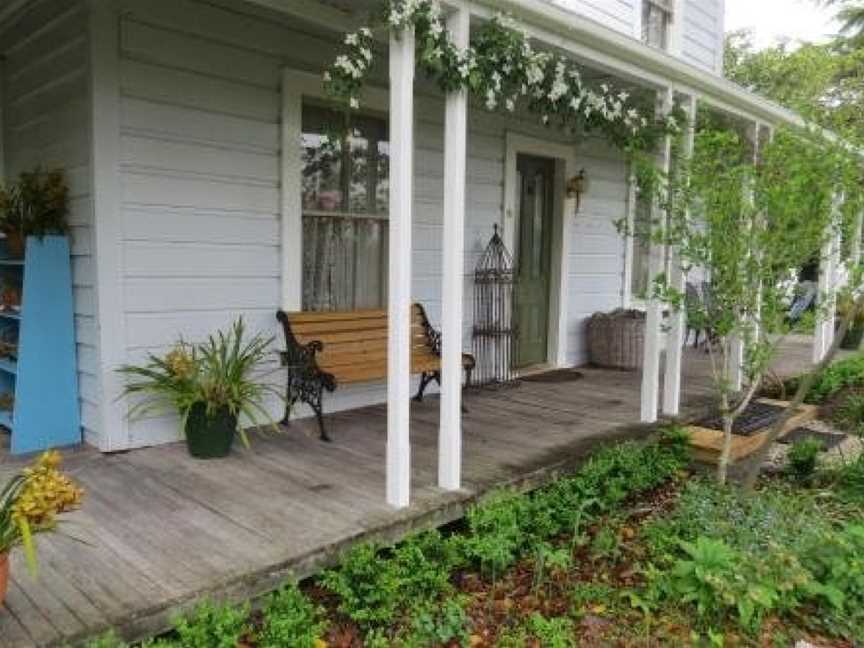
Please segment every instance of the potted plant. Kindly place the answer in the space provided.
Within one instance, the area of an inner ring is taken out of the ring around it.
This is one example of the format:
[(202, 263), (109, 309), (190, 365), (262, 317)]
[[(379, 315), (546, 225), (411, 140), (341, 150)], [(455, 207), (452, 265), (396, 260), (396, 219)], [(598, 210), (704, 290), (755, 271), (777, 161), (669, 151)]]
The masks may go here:
[(9, 555), (12, 549), (20, 545), (24, 551), (32, 574), (37, 574), (37, 561), (34, 534), (57, 531), (61, 514), (76, 508), (81, 502), (83, 492), (75, 483), (59, 470), (61, 455), (54, 450), (43, 454), (30, 466), (12, 477), (0, 491), (0, 606), (5, 599), (9, 577)]
[(45, 171), (37, 167), (34, 171), (20, 173), (16, 182), (6, 189), (0, 188), (0, 230), (6, 237), (7, 254), (12, 258), (23, 258), (27, 236), (65, 235), (67, 231), (68, 199), (69, 190), (62, 170)]
[[(856, 350), (860, 348), (862, 340), (864, 337), (864, 312), (858, 311), (850, 321), (847, 331), (841, 342), (840, 347), (843, 349)], [(837, 319), (838, 323), (855, 312), (855, 305), (854, 300), (849, 294), (845, 294), (838, 298), (837, 307)]]
[(166, 411), (179, 413), (181, 429), (185, 434), (188, 450), (193, 457), (204, 459), (223, 457), (229, 454), (236, 435), (248, 447), (249, 443), (245, 432), (237, 426), (241, 416), (254, 426), (264, 422), (278, 429), (263, 405), (270, 394), (279, 394), (274, 387), (261, 382), (261, 370), (273, 338), (265, 338), (259, 334), (247, 339), (244, 322), (241, 317), (225, 332), (219, 331), (200, 344), (192, 344), (180, 339), (173, 349), (163, 356), (149, 354), (143, 366), (126, 365), (118, 370), (129, 378), (122, 395), (142, 397), (129, 411), (130, 417), (143, 416)]

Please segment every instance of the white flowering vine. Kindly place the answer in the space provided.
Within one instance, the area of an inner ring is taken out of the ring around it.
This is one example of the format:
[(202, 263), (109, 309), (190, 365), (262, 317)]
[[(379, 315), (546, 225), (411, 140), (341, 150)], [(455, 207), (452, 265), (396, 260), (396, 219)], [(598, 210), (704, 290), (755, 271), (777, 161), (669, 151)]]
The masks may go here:
[[(593, 87), (586, 82), (577, 64), (563, 56), (535, 50), (527, 37), (507, 16), (499, 15), (488, 22), (475, 34), (467, 51), (460, 51), (453, 43), (442, 21), (440, 6), (436, 0), (391, 0), (384, 11), (386, 26), (396, 33), (413, 26), (416, 35), (418, 63), (447, 92), (466, 87), (490, 111), (499, 110), (514, 112), (522, 105), (539, 115), (543, 124), (555, 123), (575, 130), (600, 131), (615, 145), (628, 150), (646, 150), (652, 147), (661, 135), (680, 132), (681, 110), (655, 121), (651, 106), (638, 103), (627, 91), (616, 89), (606, 82)], [(324, 75), (325, 84), (330, 94), (350, 110), (358, 109), (363, 88), (374, 60), (374, 38), (370, 28), (365, 27), (345, 36), (343, 51)]]

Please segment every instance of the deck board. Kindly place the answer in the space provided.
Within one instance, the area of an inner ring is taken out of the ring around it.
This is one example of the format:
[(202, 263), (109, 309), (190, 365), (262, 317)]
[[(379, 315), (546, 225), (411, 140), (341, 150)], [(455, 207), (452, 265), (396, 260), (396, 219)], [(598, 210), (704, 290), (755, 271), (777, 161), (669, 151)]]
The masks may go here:
[[(638, 425), (640, 374), (584, 368), (582, 379), (560, 383), (524, 382), (514, 388), (465, 392), (463, 490), (449, 494), (436, 488), (439, 400), (433, 396), (411, 406), (412, 506), (403, 512), (391, 509), (384, 503), (387, 408), (381, 404), (326, 416), (334, 443), (320, 443), (314, 421), (296, 421), (281, 433), (255, 433), (251, 450), (239, 448), (225, 460), (203, 462), (190, 459), (181, 443), (112, 455), (84, 449), (68, 453), (67, 467), (88, 491), (84, 506), (68, 531), (85, 543), (58, 536), (40, 536), (42, 574), (37, 582), (28, 577), (19, 551), (13, 555), (13, 577), (6, 609), (0, 609), (0, 648), (55, 646), (77, 641), (115, 625), (129, 640), (166, 627), (171, 615), (207, 595), (239, 600), (273, 589), (290, 574), (305, 576), (331, 561), (351, 543), (367, 537), (397, 538), (413, 528), (439, 524), (461, 517), (465, 506), (498, 484), (540, 484), (556, 471), (572, 468), (590, 448), (613, 439), (645, 435), (645, 428)], [(703, 414), (710, 385), (705, 352), (688, 350), (685, 356), (682, 403), (686, 412)], [(799, 341), (783, 351), (781, 374), (802, 369), (809, 360), (809, 347)], [(22, 462), (0, 454), (0, 479)]]

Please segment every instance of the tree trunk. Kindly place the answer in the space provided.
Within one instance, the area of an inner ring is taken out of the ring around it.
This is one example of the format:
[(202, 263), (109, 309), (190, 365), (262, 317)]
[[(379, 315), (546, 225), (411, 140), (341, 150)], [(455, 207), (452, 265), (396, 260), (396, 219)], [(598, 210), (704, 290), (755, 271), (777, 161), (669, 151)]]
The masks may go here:
[(734, 424), (734, 419), (728, 412), (728, 407), (724, 404), (724, 413), (722, 417), (723, 423), (723, 445), (717, 468), (717, 479), (720, 484), (726, 485), (728, 477), (728, 468), (731, 456), (732, 442), (732, 432)]

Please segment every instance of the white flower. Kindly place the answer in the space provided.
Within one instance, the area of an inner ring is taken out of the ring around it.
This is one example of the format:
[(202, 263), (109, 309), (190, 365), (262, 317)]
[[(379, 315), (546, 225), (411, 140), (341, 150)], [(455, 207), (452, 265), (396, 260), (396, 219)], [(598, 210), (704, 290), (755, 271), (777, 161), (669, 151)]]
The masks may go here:
[(329, 71), (325, 71), (323, 74), (323, 79), (325, 83), (329, 83), (331, 80), (331, 75)]
[(603, 93), (608, 94), (610, 89), (608, 85), (609, 84), (603, 83), (600, 87), (603, 92)]
[(356, 46), (358, 43), (358, 37), (357, 33), (347, 34), (344, 41), (346, 45), (351, 46)]
[(361, 54), (367, 62), (371, 62), (373, 55), (371, 49), (365, 47), (360, 49)]
[(543, 124), (548, 124), (549, 120), (549, 116), (547, 114), (543, 114), (541, 118)]
[(513, 99), (509, 97), (506, 101), (506, 108), (509, 112), (513, 112), (515, 109), (515, 103)]
[(630, 97), (629, 93), (625, 91), (621, 91), (618, 95), (618, 99), (622, 102), (626, 102), (626, 100)]
[(364, 27), (360, 28), (359, 33), (363, 36), (367, 38), (371, 38), (372, 36), (372, 31), (367, 27)]
[(349, 105), (351, 109), (355, 109), (353, 110), (359, 109), (360, 105), (358, 99), (354, 97), (350, 97), (349, 101)]

